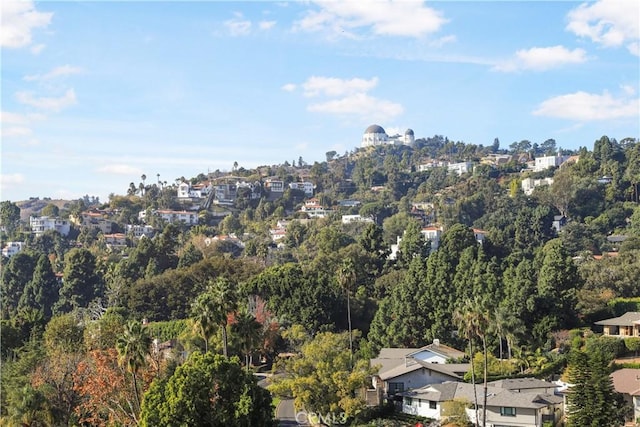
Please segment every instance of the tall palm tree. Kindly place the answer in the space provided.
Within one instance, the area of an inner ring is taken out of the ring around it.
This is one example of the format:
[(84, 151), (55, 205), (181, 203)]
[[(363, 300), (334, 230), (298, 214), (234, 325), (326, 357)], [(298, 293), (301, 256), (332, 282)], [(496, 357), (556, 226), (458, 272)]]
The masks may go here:
[(475, 337), (481, 340), (483, 349), (484, 392), (483, 413), (483, 426), (486, 426), (486, 412), (488, 384), (487, 385), (488, 364), (487, 341), (487, 333), (489, 329), (491, 318), (490, 313), (485, 301), (476, 296), (475, 298), (465, 300), (462, 306), (455, 310), (453, 317), (454, 324), (458, 326), (460, 332), (468, 339), (470, 344), (472, 375), (476, 413), (476, 425), (478, 425), (477, 396), (475, 386), (475, 370), (473, 366), (473, 357), (472, 342)]
[(468, 299), (464, 301), (462, 306), (457, 308), (453, 313), (453, 322), (458, 328), (460, 334), (469, 341), (469, 350), (471, 365), (471, 376), (474, 395), (475, 425), (478, 426), (478, 400), (476, 388), (475, 371), (473, 364), (474, 354), (474, 349), (473, 342), (478, 333), (478, 321), (477, 317), (473, 312), (471, 308), (471, 300)]
[(343, 262), (337, 272), (337, 280), (340, 287), (346, 291), (347, 299), (347, 310), (349, 338), (351, 360), (353, 363), (353, 345), (352, 328), (350, 302), (350, 292), (356, 281), (357, 277), (354, 264), (352, 259), (348, 258), (343, 261)]
[(215, 334), (215, 330), (218, 326), (218, 316), (216, 308), (216, 302), (211, 292), (204, 292), (198, 296), (192, 305), (192, 315), (199, 334), (203, 337), (205, 344), (205, 353), (208, 352), (208, 344), (211, 337)]
[(192, 308), (192, 312), (195, 320), (205, 341), (205, 348), (208, 352), (208, 347), (207, 343), (209, 339), (213, 334), (212, 330), (216, 325), (221, 327), (223, 342), (223, 353), (225, 357), (228, 356), (228, 344), (227, 331), (228, 315), (236, 310), (238, 305), (238, 297), (234, 285), (225, 278), (220, 277), (214, 282), (210, 281), (206, 289), (202, 294), (198, 296)]
[(251, 362), (251, 353), (258, 348), (263, 337), (263, 328), (253, 315), (247, 312), (241, 312), (236, 317), (236, 323), (232, 324), (231, 328), (233, 333), (238, 339), (242, 351), (245, 357), (245, 364), (248, 372)]
[(122, 335), (116, 340), (116, 348), (118, 352), (120, 366), (124, 365), (132, 375), (133, 388), (137, 409), (140, 410), (140, 401), (137, 383), (137, 374), (140, 368), (146, 366), (146, 359), (152, 340), (146, 328), (139, 321), (129, 321), (125, 327)]

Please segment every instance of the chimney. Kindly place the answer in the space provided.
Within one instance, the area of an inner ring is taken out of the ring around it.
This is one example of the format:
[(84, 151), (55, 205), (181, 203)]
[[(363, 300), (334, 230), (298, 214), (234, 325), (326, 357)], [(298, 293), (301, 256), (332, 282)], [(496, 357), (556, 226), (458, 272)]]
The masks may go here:
[(434, 340), (433, 338), (433, 345), (435, 346), (439, 346), (440, 344), (440, 343), (439, 339), (435, 338)]

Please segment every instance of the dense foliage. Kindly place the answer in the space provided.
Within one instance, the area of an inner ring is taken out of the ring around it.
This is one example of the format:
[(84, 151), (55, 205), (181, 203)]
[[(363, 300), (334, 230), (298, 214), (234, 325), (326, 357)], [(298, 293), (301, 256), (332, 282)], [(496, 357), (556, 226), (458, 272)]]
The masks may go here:
[[(343, 154), (328, 152), (326, 161), (234, 169), (233, 179), (264, 183), (266, 176), (281, 179), (284, 185), (303, 180), (314, 182), (317, 202), (330, 210), (324, 218), (312, 218), (300, 208), (307, 198), (302, 191), (287, 189), (281, 197), (262, 186), (256, 199), (242, 187), (232, 205), (177, 199), (178, 183), (207, 185), (231, 179), (230, 174), (218, 171), (169, 183), (132, 182), (124, 195), (111, 194), (108, 204), (89, 197), (69, 202), (32, 200), (0, 203), (1, 242), (23, 242), (20, 252), (2, 260), (0, 327), (2, 338), (2, 399), (0, 411), (1, 422), (52, 425), (132, 425), (167, 420), (179, 425), (190, 415), (175, 394), (178, 385), (227, 387), (226, 368), (240, 379), (220, 410), (197, 393), (190, 397), (215, 425), (243, 416), (270, 420), (271, 413), (253, 413), (248, 402), (266, 402), (238, 363), (212, 356), (212, 352), (242, 357), (247, 368), (271, 364), (281, 352), (304, 356), (286, 365), (292, 381), (278, 386), (290, 392), (304, 382), (314, 385), (300, 403), (356, 415), (362, 402), (353, 399), (367, 360), (383, 346), (419, 347), (437, 339), (447, 344), (484, 353), (480, 362), (491, 375), (561, 372), (566, 350), (583, 351), (584, 356), (572, 356), (573, 372), (588, 369), (604, 372), (605, 363), (591, 357), (603, 349), (607, 356), (638, 352), (640, 344), (632, 340), (623, 348), (605, 340), (590, 340), (587, 332), (594, 321), (640, 310), (640, 142), (629, 137), (620, 141), (604, 136), (593, 143), (593, 150), (557, 151), (553, 139), (538, 144), (523, 140), (501, 150), (498, 142), (486, 147), (435, 137), (417, 140), (414, 146), (378, 146)], [(76, 218), (91, 209), (111, 222), (113, 232), (125, 232), (128, 225), (143, 225), (141, 211), (154, 231), (153, 237), (135, 238), (128, 234), (125, 245), (114, 246), (98, 228), (73, 224), (67, 237), (51, 230), (35, 237), (20, 213)], [(199, 225), (168, 224), (153, 214), (154, 209), (197, 209)], [(574, 156), (560, 167), (534, 172), (523, 164), (545, 154)], [(469, 301), (481, 304), (480, 319), (487, 327), (483, 334), (464, 328), (459, 319), (480, 313), (469, 309)], [(306, 375), (322, 363), (311, 351), (331, 357), (333, 381)], [(443, 167), (421, 167), (443, 161), (475, 162), (474, 172), (459, 175)], [(522, 181), (553, 178), (525, 195)], [(426, 225), (442, 231), (437, 245), (423, 236)], [(286, 237), (275, 242), (271, 233), (286, 221)], [(360, 215), (367, 220), (342, 223), (341, 215)], [(315, 394), (316, 390), (330, 386), (336, 395)], [(200, 375), (205, 366), (213, 366), (211, 376)], [(507, 163), (493, 162), (497, 155), (507, 156)], [(394, 258), (389, 256), (393, 244), (399, 244)], [(568, 339), (562, 338), (570, 328), (576, 332)], [(173, 406), (161, 403), (169, 395)]]

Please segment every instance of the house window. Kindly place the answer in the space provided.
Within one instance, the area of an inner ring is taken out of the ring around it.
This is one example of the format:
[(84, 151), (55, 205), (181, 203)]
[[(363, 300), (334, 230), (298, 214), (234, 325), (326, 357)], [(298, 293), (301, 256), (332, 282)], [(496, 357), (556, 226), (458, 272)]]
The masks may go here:
[(389, 382), (388, 393), (391, 395), (404, 391), (404, 383), (400, 382)]
[(405, 397), (404, 400), (404, 404), (408, 406), (411, 406), (412, 404), (412, 398), (410, 397)]
[(429, 408), (432, 409), (437, 409), (437, 402), (435, 401), (429, 401)]
[(501, 406), (500, 411), (501, 416), (511, 416), (515, 417), (516, 415), (516, 411), (515, 407), (502, 407)]

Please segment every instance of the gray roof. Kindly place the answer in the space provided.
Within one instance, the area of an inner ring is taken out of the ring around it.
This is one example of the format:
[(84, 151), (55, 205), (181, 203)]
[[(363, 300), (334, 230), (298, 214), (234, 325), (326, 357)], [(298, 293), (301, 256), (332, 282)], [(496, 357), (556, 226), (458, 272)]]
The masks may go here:
[(462, 375), (470, 368), (470, 364), (446, 364), (432, 363), (414, 359), (409, 359), (410, 363), (408, 364), (403, 361), (402, 363), (387, 370), (380, 370), (379, 375), (382, 380), (386, 380), (398, 377), (405, 374), (418, 370), (422, 368), (431, 370), (455, 379), (462, 379)]
[(371, 133), (374, 134), (386, 134), (385, 130), (381, 127), (381, 126), (373, 124), (375, 125), (370, 125), (365, 131), (364, 133), (367, 134)]
[(623, 315), (619, 317), (593, 322), (597, 325), (622, 326), (632, 326), (636, 322), (640, 321), (640, 312), (628, 312)]
[[(487, 407), (506, 406), (520, 408), (531, 408), (535, 409), (562, 403), (564, 398), (553, 394), (520, 392), (513, 392), (507, 389), (490, 386), (487, 388), (488, 394), (487, 403)], [(403, 396), (441, 402), (457, 399), (465, 399), (471, 402), (474, 402), (474, 393), (472, 384), (457, 382), (446, 382), (441, 384), (433, 384), (415, 390), (399, 393)], [(475, 385), (479, 405), (482, 405), (483, 385)]]
[(405, 131), (405, 135), (414, 135), (414, 131), (412, 129), (408, 129)]
[(555, 389), (557, 387), (556, 384), (546, 381), (534, 378), (516, 378), (512, 379), (506, 379), (489, 382), (488, 384), (496, 387), (511, 390), (524, 390), (528, 389), (551, 388)]

